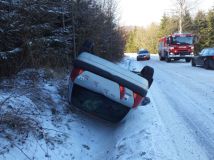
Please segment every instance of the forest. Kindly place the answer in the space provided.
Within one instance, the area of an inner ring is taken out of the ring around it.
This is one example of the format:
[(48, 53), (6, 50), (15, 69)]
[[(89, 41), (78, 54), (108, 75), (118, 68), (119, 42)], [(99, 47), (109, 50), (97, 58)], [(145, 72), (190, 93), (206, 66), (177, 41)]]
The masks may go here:
[(116, 4), (114, 0), (103, 1), (85, 0), (23, 0), (0, 0), (0, 75), (8, 75), (22, 68), (31, 67), (62, 67), (69, 68), (72, 64), (72, 60), (78, 55), (82, 45), (87, 40), (94, 44), (94, 52), (101, 57), (115, 61), (122, 57), (124, 52), (125, 40), (125, 35), (118, 25), (116, 15)]

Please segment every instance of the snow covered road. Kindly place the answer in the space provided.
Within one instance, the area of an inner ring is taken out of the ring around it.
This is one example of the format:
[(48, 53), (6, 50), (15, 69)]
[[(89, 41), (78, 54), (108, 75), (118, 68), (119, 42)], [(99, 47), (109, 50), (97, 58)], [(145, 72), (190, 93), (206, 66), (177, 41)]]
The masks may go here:
[(36, 110), (35, 118), (39, 122), (45, 137), (39, 139), (34, 136), (30, 136), (22, 143), (16, 142), (16, 140), (9, 142), (1, 133), (4, 130), (0, 128), (1, 142), (0, 147), (0, 160), (6, 160), (15, 159), (19, 160), (32, 159), (38, 160), (42, 159), (55, 160), (68, 160), (72, 159), (81, 160), (182, 160), (214, 160), (214, 71), (192, 66), (184, 61), (179, 61), (168, 63), (159, 61), (157, 56), (153, 55), (150, 61), (136, 61), (134, 57), (127, 57), (122, 61), (120, 65), (130, 70), (140, 71), (146, 64), (151, 66), (155, 69), (154, 80), (148, 94), (152, 102), (146, 106), (141, 106), (136, 109), (130, 111), (128, 115), (118, 124), (110, 124), (96, 119), (75, 110), (68, 111), (69, 106), (65, 98), (67, 83), (67, 78), (59, 79), (47, 79), (42, 76), (36, 82), (24, 77), (31, 77), (32, 73), (40, 75), (40, 72), (34, 70), (23, 72), (12, 81), (13, 86), (19, 86), (11, 91), (6, 88), (7, 80), (2, 82), (0, 88), (0, 102), (5, 101), (3, 100), (14, 92), (14, 95), (19, 94), (20, 89), (28, 88), (29, 84), (34, 87), (32, 93), (24, 94), (10, 98), (2, 107), (11, 109), (19, 107), (26, 109), (31, 113), (32, 107), (37, 109), (32, 111), (33, 114)]
[[(157, 107), (160, 116), (171, 138), (171, 142), (172, 142), (177, 153), (175, 157), (178, 156), (177, 160), (178, 159), (210, 159), (214, 159), (214, 88), (213, 84), (214, 80), (214, 76), (213, 71), (208, 71), (201, 68), (196, 68), (190, 67), (190, 63), (182, 63), (178, 62), (167, 64), (163, 62), (156, 62), (155, 68), (156, 72), (154, 87), (151, 91), (153, 98), (153, 104)], [(161, 106), (162, 99), (167, 102)]]
[[(149, 92), (149, 95), (151, 99), (151, 104), (145, 107), (152, 107), (153, 117), (149, 116), (149, 112), (146, 112), (144, 106), (139, 109), (144, 112), (144, 116), (148, 116), (153, 119), (149, 126), (151, 142), (151, 148), (153, 155), (151, 154), (152, 159), (156, 159), (189, 160), (214, 160), (214, 88), (213, 84), (214, 80), (214, 72), (200, 68), (191, 67), (190, 63), (186, 63), (183, 61), (178, 61), (170, 63), (162, 62), (159, 61), (157, 56), (153, 56), (151, 61), (136, 62), (135, 60), (131, 60), (130, 69), (140, 70), (145, 65), (151, 65), (155, 70), (154, 82)], [(142, 125), (148, 125), (146, 121), (141, 121)], [(133, 113), (137, 116), (138, 113)], [(136, 122), (139, 123), (136, 117)]]

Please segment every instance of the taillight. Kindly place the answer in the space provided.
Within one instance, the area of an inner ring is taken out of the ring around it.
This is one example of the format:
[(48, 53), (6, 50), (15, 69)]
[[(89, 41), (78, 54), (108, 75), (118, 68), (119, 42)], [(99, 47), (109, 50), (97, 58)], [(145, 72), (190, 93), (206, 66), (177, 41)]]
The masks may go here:
[(83, 70), (79, 68), (74, 68), (72, 71), (72, 72), (70, 77), (72, 81), (74, 81), (78, 75), (79, 75), (84, 72), (83, 71)]
[(144, 97), (143, 97), (136, 93), (133, 93), (134, 101), (133, 108), (137, 107), (140, 103)]
[(123, 99), (125, 95), (125, 87), (121, 86), (120, 87), (120, 99)]

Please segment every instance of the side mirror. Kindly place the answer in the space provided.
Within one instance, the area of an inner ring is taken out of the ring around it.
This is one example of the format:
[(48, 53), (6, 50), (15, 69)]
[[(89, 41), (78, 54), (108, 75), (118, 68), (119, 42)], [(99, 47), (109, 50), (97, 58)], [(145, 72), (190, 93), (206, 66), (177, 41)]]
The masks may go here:
[(167, 44), (171, 44), (171, 37), (167, 37)]

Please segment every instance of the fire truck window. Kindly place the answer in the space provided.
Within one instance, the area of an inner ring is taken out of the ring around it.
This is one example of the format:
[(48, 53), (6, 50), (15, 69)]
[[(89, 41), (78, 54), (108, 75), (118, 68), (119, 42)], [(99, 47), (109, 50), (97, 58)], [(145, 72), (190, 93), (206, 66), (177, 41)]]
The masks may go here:
[(172, 40), (172, 44), (178, 44), (185, 45), (189, 45), (193, 44), (193, 37), (188, 36), (190, 37), (181, 37), (177, 36), (179, 37), (173, 37)]

